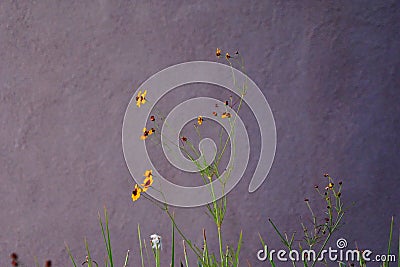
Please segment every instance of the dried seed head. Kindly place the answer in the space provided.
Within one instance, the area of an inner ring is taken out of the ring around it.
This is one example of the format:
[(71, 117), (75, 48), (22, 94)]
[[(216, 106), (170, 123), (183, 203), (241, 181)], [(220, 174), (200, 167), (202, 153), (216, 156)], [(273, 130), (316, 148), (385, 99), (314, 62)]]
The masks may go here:
[(216, 56), (219, 57), (221, 56), (221, 49), (217, 48), (216, 51)]

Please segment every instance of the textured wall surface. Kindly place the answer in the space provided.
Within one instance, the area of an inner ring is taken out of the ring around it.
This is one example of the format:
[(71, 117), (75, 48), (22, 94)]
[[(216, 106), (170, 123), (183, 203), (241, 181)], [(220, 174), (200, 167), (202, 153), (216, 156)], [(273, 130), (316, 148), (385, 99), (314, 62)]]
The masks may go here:
[[(344, 183), (343, 197), (349, 208), (345, 218), (345, 224), (336, 237), (345, 237), (351, 246), (372, 249), (378, 254), (386, 251), (389, 222), (393, 214), (398, 223), (400, 212), (399, 175), (400, 153), (400, 5), (398, 1), (200, 1), (0, 1), (0, 266), (7, 266), (9, 253), (16, 251), (26, 265), (32, 266), (35, 255), (41, 263), (50, 258), (56, 266), (68, 266), (69, 262), (64, 245), (65, 240), (80, 262), (85, 256), (83, 238), (88, 237), (94, 259), (103, 260), (104, 248), (96, 214), (106, 205), (110, 214), (111, 234), (117, 265), (121, 267), (126, 249), (132, 249), (133, 262), (138, 262), (136, 227), (140, 222), (144, 237), (156, 232), (164, 236), (163, 266), (168, 266), (170, 247), (170, 224), (168, 218), (148, 201), (131, 202), (130, 195), (132, 185), (122, 152), (121, 131), (124, 112), (136, 88), (151, 75), (164, 68), (177, 63), (195, 60), (216, 60), (214, 55), (216, 46), (231, 51), (240, 50), (246, 61), (247, 73), (263, 91), (275, 116), (278, 140), (275, 161), (267, 180), (256, 193), (247, 194), (248, 179), (244, 178), (229, 195), (230, 206), (223, 230), (227, 242), (235, 242), (241, 229), (244, 235), (242, 258), (259, 267), (255, 253), (260, 247), (258, 233), (266, 237), (274, 249), (283, 247), (266, 220), (271, 217), (283, 230), (300, 232), (299, 220), (309, 218), (303, 199), (307, 197), (316, 202), (313, 185), (324, 182), (322, 175), (326, 171)], [(215, 231), (203, 208), (175, 209), (176, 219), (188, 236), (200, 244), (202, 237), (202, 228), (206, 228), (210, 239), (215, 238)], [(257, 127), (249, 115), (248, 129), (257, 133)], [(184, 96), (199, 95), (191, 89), (179, 93)], [(255, 152), (248, 173), (253, 169), (258, 158)], [(172, 168), (165, 164), (159, 167), (168, 175)], [(182, 256), (180, 243), (177, 243), (178, 257)], [(257, 148), (257, 134), (252, 145)], [(185, 180), (182, 174), (175, 179)]]

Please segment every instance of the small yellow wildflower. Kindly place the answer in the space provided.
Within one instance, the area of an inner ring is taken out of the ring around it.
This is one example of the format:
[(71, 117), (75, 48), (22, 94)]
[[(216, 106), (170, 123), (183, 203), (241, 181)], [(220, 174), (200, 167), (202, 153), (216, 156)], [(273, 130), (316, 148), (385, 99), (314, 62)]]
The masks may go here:
[(146, 89), (143, 93), (140, 91), (139, 91), (137, 96), (136, 99), (136, 104), (139, 108), (141, 105), (141, 104), (145, 104), (146, 103), (146, 99), (147, 91)]
[(145, 177), (148, 178), (152, 178), (152, 170), (146, 170), (144, 174)]
[(224, 112), (221, 116), (221, 118), (224, 118), (222, 119), (226, 118), (230, 118), (231, 116), (231, 114), (227, 112)]
[(225, 56), (227, 60), (228, 59), (231, 58), (230, 54), (228, 53), (227, 52)]
[(142, 185), (141, 183), (142, 189), (143, 187), (143, 192), (146, 192), (148, 188), (152, 185), (153, 181), (152, 175), (148, 176), (150, 177), (146, 177), (143, 183)]
[(136, 184), (135, 183), (135, 187), (133, 191), (132, 192), (132, 200), (135, 201), (139, 199), (140, 197), (140, 193), (141, 195), (142, 189)]
[(217, 48), (216, 51), (216, 56), (219, 57), (221, 56), (221, 49)]
[(197, 121), (199, 125), (202, 125), (203, 121), (203, 117), (202, 116), (198, 116), (198, 117)]
[(143, 128), (143, 135), (140, 136), (141, 141), (142, 140), (144, 140), (148, 137), (149, 133), (149, 130), (148, 132), (146, 128)]
[(143, 128), (143, 135), (140, 136), (140, 139), (143, 140), (147, 139), (148, 136), (153, 134), (155, 131), (155, 130), (156, 129), (152, 128), (148, 130), (145, 128)]

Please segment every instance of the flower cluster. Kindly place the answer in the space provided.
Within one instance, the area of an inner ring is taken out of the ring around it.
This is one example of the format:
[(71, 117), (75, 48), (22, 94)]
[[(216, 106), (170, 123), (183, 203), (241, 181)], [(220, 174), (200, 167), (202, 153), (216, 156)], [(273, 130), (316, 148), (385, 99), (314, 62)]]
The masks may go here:
[[(218, 49), (217, 47), (215, 55), (219, 58), (221, 57), (222, 51), (219, 47)], [(233, 57), (229, 54), (231, 53), (226, 52), (225, 54), (225, 58), (228, 60)], [(237, 51), (236, 50), (235, 55), (237, 55), (240, 53)]]
[(136, 99), (136, 105), (139, 107), (143, 104), (147, 103), (146, 102), (146, 98), (147, 90), (145, 90), (142, 94), (142, 91), (139, 91), (137, 96)]
[(156, 129), (152, 128), (148, 130), (144, 127), (143, 129), (143, 133), (140, 137), (141, 141), (142, 140), (148, 139), (146, 138), (151, 135), (156, 131), (154, 130)]
[(153, 183), (153, 179), (152, 170), (146, 170), (144, 174), (144, 178), (145, 177), (143, 182), (141, 185), (135, 184), (134, 190), (132, 192), (132, 200), (135, 201), (139, 199), (142, 192), (146, 192), (148, 189)]
[(202, 125), (203, 121), (203, 117), (202, 116), (198, 116), (197, 120), (198, 124), (198, 125)]
[(221, 118), (224, 118), (222, 119), (226, 118), (230, 118), (231, 116), (232, 115), (228, 112), (224, 112), (221, 116)]

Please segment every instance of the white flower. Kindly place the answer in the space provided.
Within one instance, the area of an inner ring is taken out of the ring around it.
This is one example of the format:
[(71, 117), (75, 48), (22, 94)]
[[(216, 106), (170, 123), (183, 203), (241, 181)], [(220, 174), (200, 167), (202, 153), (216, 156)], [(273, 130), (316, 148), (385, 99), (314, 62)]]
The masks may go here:
[(156, 234), (152, 234), (150, 237), (153, 250), (154, 249), (160, 249), (161, 251), (162, 247), (162, 239), (160, 235)]

